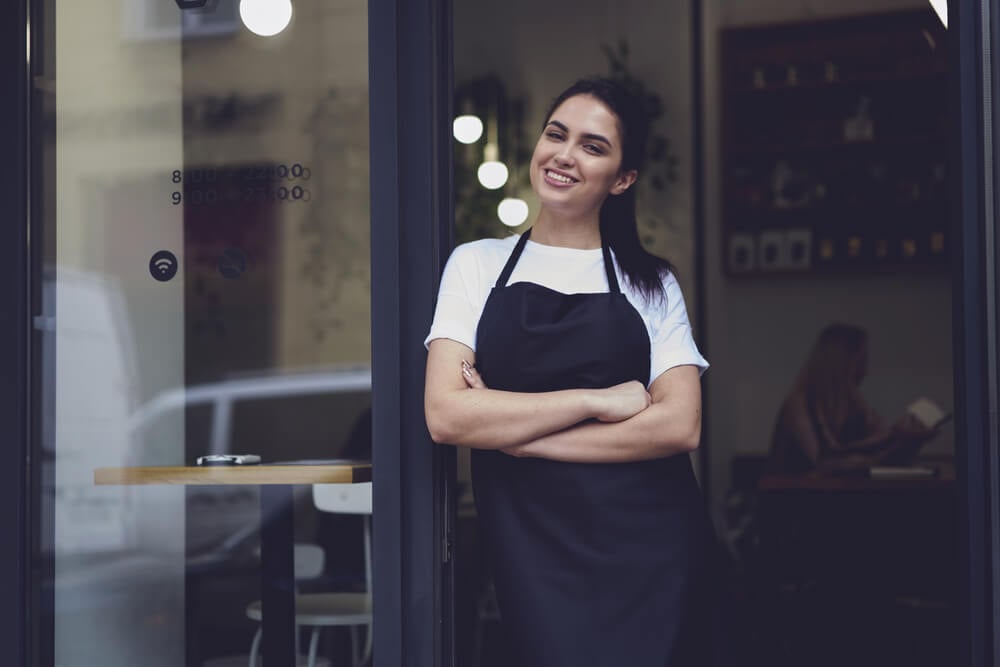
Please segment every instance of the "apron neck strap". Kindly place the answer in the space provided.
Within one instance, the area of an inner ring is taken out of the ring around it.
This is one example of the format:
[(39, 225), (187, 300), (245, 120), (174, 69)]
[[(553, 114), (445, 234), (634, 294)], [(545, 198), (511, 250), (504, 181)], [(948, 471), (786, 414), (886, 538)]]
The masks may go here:
[[(531, 227), (521, 235), (495, 284), (497, 288), (505, 287), (519, 259), (530, 236)], [(605, 269), (610, 292), (615, 293), (620, 293), (620, 286), (614, 268), (609, 246), (602, 241), (602, 251)]]
[(498, 288), (505, 287), (519, 258), (522, 253), (530, 234), (531, 230), (529, 227), (521, 236), (506, 263), (495, 285)]
[(609, 246), (602, 240), (602, 249), (605, 268), (609, 287), (609, 291), (616, 294), (621, 292), (611, 255)]

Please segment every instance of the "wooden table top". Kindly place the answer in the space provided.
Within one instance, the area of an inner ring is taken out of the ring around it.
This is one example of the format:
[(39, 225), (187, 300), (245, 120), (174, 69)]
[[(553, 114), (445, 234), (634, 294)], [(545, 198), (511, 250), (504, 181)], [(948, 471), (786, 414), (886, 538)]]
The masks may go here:
[[(765, 475), (759, 480), (758, 489), (762, 491), (893, 491), (913, 489), (953, 489), (956, 481), (954, 464), (940, 464), (916, 470), (909, 476), (905, 467), (898, 468), (898, 473), (872, 476), (867, 474), (849, 475), (824, 475), (814, 472), (809, 472), (797, 475)], [(933, 470), (933, 474), (923, 474), (928, 470)]]
[(95, 485), (269, 485), (280, 484), (301, 485), (331, 483), (355, 483), (372, 481), (371, 464), (367, 462), (300, 464), (270, 464), (239, 466), (162, 466), (97, 468), (94, 473)]

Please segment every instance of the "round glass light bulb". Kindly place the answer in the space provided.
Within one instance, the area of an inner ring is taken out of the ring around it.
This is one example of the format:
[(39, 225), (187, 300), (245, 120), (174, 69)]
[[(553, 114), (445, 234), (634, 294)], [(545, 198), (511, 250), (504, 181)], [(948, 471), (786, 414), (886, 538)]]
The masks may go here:
[(455, 118), (453, 122), (453, 134), (455, 139), (464, 144), (472, 144), (479, 140), (483, 133), (484, 126), (482, 120), (474, 115), (463, 115)]
[(241, 19), (246, 27), (255, 34), (264, 37), (274, 36), (282, 31), (289, 25), (293, 12), (291, 0), (240, 0), (239, 11)]
[(529, 209), (527, 203), (523, 200), (519, 198), (505, 198), (500, 203), (497, 210), (498, 216), (501, 222), (505, 225), (512, 227), (516, 227), (524, 223), (528, 219)]
[(481, 164), (477, 171), (477, 177), (482, 186), (488, 189), (494, 190), (503, 187), (507, 181), (509, 173), (508, 169), (504, 163), (497, 161), (486, 161)]

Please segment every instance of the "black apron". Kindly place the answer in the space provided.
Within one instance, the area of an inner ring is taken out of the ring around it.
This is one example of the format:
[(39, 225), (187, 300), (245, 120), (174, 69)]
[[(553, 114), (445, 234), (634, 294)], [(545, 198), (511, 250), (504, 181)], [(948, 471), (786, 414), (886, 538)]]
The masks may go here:
[[(511, 665), (522, 667), (662, 667), (691, 664), (689, 639), (700, 644), (704, 637), (692, 631), (690, 608), (705, 545), (707, 517), (688, 455), (632, 463), (584, 464), (515, 457), (497, 451), (472, 450), (472, 475), (483, 545), (491, 566)], [(607, 245), (603, 250), (609, 293), (564, 294), (533, 283), (506, 284), (530, 234), (521, 236), (486, 303), (477, 330), (476, 365), (485, 383), (492, 389), (526, 392), (609, 387), (632, 379), (647, 384), (650, 371), (650, 342), (641, 316), (621, 292)]]

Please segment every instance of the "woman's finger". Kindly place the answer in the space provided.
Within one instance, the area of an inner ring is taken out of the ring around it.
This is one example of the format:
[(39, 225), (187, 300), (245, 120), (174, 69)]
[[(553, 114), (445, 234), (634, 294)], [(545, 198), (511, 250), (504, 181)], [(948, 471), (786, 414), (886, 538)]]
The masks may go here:
[(479, 389), (485, 389), (486, 386), (475, 367), (463, 359), (462, 364), (462, 371), (463, 377), (470, 388)]

